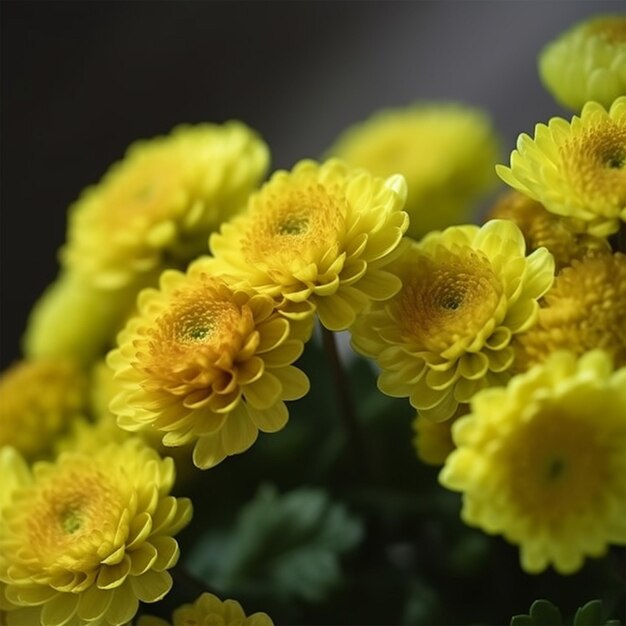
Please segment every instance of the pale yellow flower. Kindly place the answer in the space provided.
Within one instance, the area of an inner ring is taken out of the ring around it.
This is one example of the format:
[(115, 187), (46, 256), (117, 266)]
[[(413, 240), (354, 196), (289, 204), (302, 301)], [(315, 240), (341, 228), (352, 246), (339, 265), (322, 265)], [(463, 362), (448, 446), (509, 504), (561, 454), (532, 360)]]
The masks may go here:
[(419, 244), (414, 242), (390, 268), (402, 281), (402, 290), (388, 302), (373, 303), (352, 327), (352, 345), (358, 352), (376, 359), (382, 371), (377, 383), (382, 392), (395, 397), (409, 397), (411, 403), (423, 416), (439, 421), (451, 418), (460, 403), (467, 403), (480, 388), (504, 383), (510, 377), (514, 354), (510, 344), (512, 336), (529, 328), (535, 322), (539, 307), (537, 300), (550, 288), (554, 277), (554, 262), (549, 252), (543, 247), (526, 257), (523, 235), (511, 221), (493, 220), (482, 226), (456, 226), (428, 235)]
[(595, 348), (601, 348), (611, 355), (617, 367), (626, 366), (626, 256), (620, 253), (599, 253), (574, 262), (558, 275), (553, 286), (544, 297), (536, 324), (526, 332), (518, 335), (513, 343), (515, 351), (515, 369), (525, 371), (535, 364), (543, 362), (556, 350), (567, 349), (579, 356)]
[(502, 534), (509, 542), (520, 545), (522, 568), (529, 573), (539, 573), (552, 564), (560, 574), (570, 574), (581, 568), (586, 556), (597, 557), (605, 554), (610, 543), (626, 544), (626, 367), (614, 372), (610, 356), (598, 349), (578, 359), (570, 352), (554, 352), (547, 361), (512, 379), (507, 387), (483, 390), (471, 402), (472, 413), (454, 424), (453, 435), (457, 448), (448, 458), (440, 476), (443, 486), (463, 493), (462, 519), (467, 523), (491, 534)]
[(593, 251), (610, 251), (610, 246), (607, 240), (584, 233), (578, 232), (575, 225), (570, 219), (559, 216), (546, 210), (542, 204), (517, 191), (510, 191), (499, 198), (489, 212), (488, 219), (507, 219), (513, 221), (521, 230), (527, 245), (527, 250), (531, 252), (541, 247), (547, 248), (554, 257), (557, 271), (571, 264), (574, 259), (579, 259)]
[(17, 362), (0, 375), (0, 446), (13, 446), (18, 450), (30, 461), (44, 457), (51, 453), (56, 439), (60, 437), (71, 427), (72, 423), (84, 416), (87, 410), (87, 377), (76, 363), (68, 360), (52, 359), (31, 359)]
[(405, 208), (410, 217), (409, 235), (417, 239), (435, 229), (442, 229), (448, 226), (472, 221), (473, 202), (497, 182), (493, 169), (499, 158), (499, 146), (493, 127), (486, 113), (478, 109), (455, 103), (417, 103), (409, 107), (379, 112), (366, 121), (345, 131), (329, 152), (355, 166), (363, 167), (376, 175), (386, 177), (399, 172), (406, 178), (408, 192)]
[(88, 188), (70, 210), (67, 243), (60, 254), (65, 266), (87, 278), (95, 288), (115, 289), (142, 279), (145, 273), (170, 264), (184, 264), (206, 250), (208, 235), (244, 206), (248, 195), (264, 177), (268, 164), (268, 150), (260, 138), (251, 130), (238, 121), (222, 125), (206, 124), (174, 128), (170, 135), (132, 144), (123, 160), (113, 165), (98, 185)]
[(443, 465), (449, 454), (455, 449), (451, 429), (456, 420), (469, 412), (468, 406), (464, 404), (459, 406), (451, 418), (442, 422), (438, 422), (428, 419), (417, 413), (412, 424), (414, 432), (413, 444), (419, 459), (425, 464), (437, 466)]
[(192, 604), (185, 604), (174, 611), (171, 623), (159, 618), (148, 616), (142, 616), (138, 621), (137, 626), (274, 626), (273, 622), (266, 613), (258, 612), (247, 617), (238, 601), (229, 599), (222, 601), (216, 596), (210, 593), (204, 593)]
[(239, 285), (249, 285), (274, 298), (285, 315), (300, 319), (316, 311), (322, 324), (330, 330), (345, 330), (370, 300), (383, 300), (392, 296), (400, 287), (399, 280), (384, 269), (396, 253), (408, 223), (408, 216), (401, 210), (407, 193), (403, 177), (377, 178), (363, 170), (353, 169), (338, 160), (331, 160), (319, 165), (312, 161), (300, 161), (291, 172), (278, 171), (258, 193), (252, 196), (244, 213), (222, 226), (221, 232), (210, 236), (210, 247), (223, 272), (233, 276)]
[(135, 431), (148, 426), (160, 431), (166, 446), (178, 446), (194, 442), (194, 464), (204, 469), (214, 466), (227, 456), (243, 452), (255, 442), (259, 431), (274, 432), (283, 428), (289, 418), (284, 401), (297, 399), (305, 395), (309, 387), (307, 376), (291, 364), (300, 356), (311, 331), (311, 323), (292, 323), (277, 312), (273, 299), (252, 290), (233, 287), (225, 277), (214, 274), (213, 258), (194, 262), (186, 275), (170, 269), (161, 276), (161, 290), (149, 289), (142, 292), (138, 300), (139, 314), (131, 320), (118, 337), (119, 348), (109, 354), (108, 361), (122, 390), (115, 397), (110, 406), (122, 428)]
[(11, 502), (3, 508), (0, 518), (0, 582), (2, 589), (0, 607), (6, 611), (5, 618), (8, 626), (39, 624), (43, 626), (119, 626), (128, 622), (136, 613), (139, 602), (153, 602), (162, 598), (170, 589), (173, 580), (167, 570), (175, 565), (179, 551), (174, 535), (190, 521), (191, 505), (188, 499), (169, 496), (174, 480), (174, 467), (171, 459), (163, 459), (135, 438), (121, 445), (112, 444), (92, 453), (64, 453), (54, 463), (40, 462), (34, 465), (30, 481), (13, 491)]
[(579, 118), (574, 116), (570, 124), (562, 118), (552, 118), (547, 125), (536, 124), (534, 139), (523, 133), (518, 137), (517, 148), (511, 153), (511, 168), (500, 165), (496, 168), (498, 174), (509, 185), (543, 204), (547, 210), (558, 215), (572, 218), (578, 230), (599, 237), (604, 237), (618, 231), (620, 221), (626, 221), (626, 97), (620, 97), (613, 104), (608, 112), (597, 102), (587, 102)]
[(575, 25), (544, 48), (539, 57), (539, 72), (544, 85), (560, 103), (576, 111), (580, 110), (587, 101), (597, 101), (608, 109), (617, 97), (626, 95), (626, 16), (622, 15), (595, 16)]

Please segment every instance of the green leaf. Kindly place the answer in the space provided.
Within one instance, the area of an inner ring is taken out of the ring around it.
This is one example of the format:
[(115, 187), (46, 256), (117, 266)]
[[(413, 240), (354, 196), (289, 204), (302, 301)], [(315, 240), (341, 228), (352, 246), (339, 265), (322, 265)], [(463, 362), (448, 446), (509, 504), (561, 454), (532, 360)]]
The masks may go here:
[(518, 615), (511, 618), (510, 626), (562, 626), (562, 621), (559, 609), (550, 602), (546, 600), (537, 600), (530, 606), (530, 615)]
[(273, 486), (264, 485), (258, 491), (254, 499), (241, 509), (234, 529), (224, 532), (211, 531), (202, 538), (191, 552), (187, 565), (192, 573), (201, 578), (213, 588), (236, 597), (243, 594), (271, 594), (279, 601), (300, 599), (310, 602), (320, 602), (342, 581), (339, 555), (353, 548), (364, 536), (361, 521), (349, 514), (343, 505), (331, 502), (326, 492), (320, 489), (304, 488), (289, 492), (281, 496)]
[(582, 607), (579, 608), (576, 613), (574, 619), (574, 626), (597, 626), (602, 623), (602, 613), (603, 613), (601, 600), (593, 600), (588, 602)]

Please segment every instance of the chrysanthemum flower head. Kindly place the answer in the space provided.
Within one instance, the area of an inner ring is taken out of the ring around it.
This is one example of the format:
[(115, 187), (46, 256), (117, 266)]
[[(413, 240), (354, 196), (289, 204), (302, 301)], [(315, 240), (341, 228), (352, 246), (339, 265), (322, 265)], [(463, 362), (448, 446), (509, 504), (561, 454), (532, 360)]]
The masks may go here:
[(576, 111), (580, 110), (587, 101), (596, 101), (608, 108), (617, 97), (626, 95), (626, 15), (599, 15), (577, 24), (548, 45), (541, 53), (539, 59), (539, 69), (541, 78), (545, 86), (560, 103)]
[(299, 162), (291, 172), (280, 171), (258, 192), (251, 197), (246, 212), (222, 226), (221, 232), (211, 236), (210, 247), (225, 273), (231, 274), (240, 284), (247, 284), (274, 298), (287, 316), (304, 318), (317, 310), (322, 325), (332, 330), (345, 330), (370, 299), (383, 300), (393, 295), (400, 287), (399, 280), (383, 269), (396, 252), (408, 224), (408, 216), (401, 210), (407, 193), (403, 177), (377, 178), (362, 170), (350, 168), (341, 161), (332, 159), (320, 165), (308, 160)]
[(495, 205), (489, 212), (489, 219), (508, 219), (514, 222), (522, 232), (529, 252), (545, 246), (554, 257), (557, 270), (569, 265), (575, 259), (579, 259), (591, 252), (600, 250), (609, 251), (610, 247), (606, 239), (579, 232), (570, 219), (559, 216), (546, 210), (542, 204), (517, 191), (511, 190), (498, 199)]
[(86, 190), (71, 208), (67, 244), (62, 251), (62, 260), (67, 267), (88, 277), (96, 287), (113, 289), (135, 281), (146, 272), (164, 265), (166, 258), (187, 262), (205, 250), (208, 235), (245, 204), (246, 198), (264, 176), (268, 163), (268, 149), (255, 133), (239, 122), (230, 122), (221, 126), (210, 124), (177, 127), (170, 135), (136, 143), (129, 148), (124, 160), (112, 166), (99, 184)]
[(259, 431), (272, 432), (283, 429), (289, 416), (284, 401), (300, 398), (308, 392), (308, 380), (302, 372), (291, 365), (300, 355), (311, 331), (311, 323), (292, 323), (277, 312), (273, 298), (250, 290), (235, 288), (224, 277), (213, 273), (213, 258), (194, 262), (186, 275), (171, 269), (161, 277), (161, 290), (145, 289), (138, 298), (139, 313), (118, 336), (118, 348), (109, 354), (108, 363), (116, 372), (116, 379), (123, 388), (110, 405), (121, 427), (131, 430), (152, 426), (163, 433), (163, 443), (167, 446), (177, 446), (195, 442), (194, 463), (203, 469), (214, 466), (227, 456), (243, 452), (253, 444)]
[(626, 255), (619, 253), (598, 253), (573, 262), (571, 266), (563, 269), (544, 298), (536, 324), (526, 332), (517, 336), (513, 344), (515, 351), (515, 369), (521, 371), (529, 369), (534, 364), (544, 362), (552, 352), (561, 349), (568, 349), (579, 356), (595, 348), (601, 348), (613, 357), (616, 367), (626, 366)]
[(417, 413), (413, 421), (414, 438), (413, 442), (418, 458), (425, 464), (437, 466), (443, 465), (447, 457), (455, 448), (451, 431), (453, 425), (459, 417), (467, 414), (469, 410), (467, 405), (461, 404), (451, 418), (442, 422), (438, 422), (428, 419)]
[(52, 359), (32, 359), (18, 362), (0, 375), (0, 446), (12, 446), (18, 450), (30, 461), (46, 456), (51, 452), (56, 438), (62, 435), (74, 421), (81, 418), (85, 413), (87, 406), (87, 379), (81, 369), (72, 361)]
[(273, 622), (266, 613), (259, 612), (246, 616), (239, 602), (229, 599), (222, 601), (216, 596), (210, 593), (204, 593), (192, 604), (185, 604), (174, 611), (171, 624), (163, 619), (150, 616), (142, 616), (139, 620), (137, 626), (273, 626)]
[(610, 543), (626, 544), (626, 367), (614, 372), (610, 356), (598, 349), (578, 359), (570, 352), (554, 352), (547, 361), (514, 378), (507, 387), (482, 390), (471, 402), (472, 413), (455, 424), (453, 434), (457, 449), (448, 458), (440, 476), (441, 483), (449, 489), (463, 492), (462, 516), (465, 522), (492, 534), (502, 534), (508, 541), (520, 546), (522, 568), (529, 573), (539, 573), (552, 564), (559, 573), (569, 574), (579, 570), (586, 556), (602, 556)]
[(388, 176), (398, 172), (406, 178), (408, 193), (405, 209), (410, 216), (409, 235), (417, 239), (432, 230), (471, 221), (472, 202), (494, 185), (497, 180), (493, 172), (499, 153), (498, 141), (489, 119), (484, 112), (464, 105), (452, 103), (419, 103), (406, 108), (380, 112), (368, 120), (349, 129), (342, 134), (329, 152), (353, 165), (365, 168), (378, 176)]
[[(26, 355), (33, 358), (70, 358), (87, 365), (102, 357), (114, 342), (116, 334), (122, 325), (125, 318), (133, 311), (137, 290), (135, 284), (113, 290), (98, 289), (88, 280), (76, 272), (61, 272), (55, 281), (43, 292), (30, 313), (23, 341), (23, 347)], [(149, 283), (158, 278), (154, 273), (148, 273), (142, 277)]]
[(178, 560), (179, 548), (173, 536), (190, 521), (191, 505), (187, 499), (168, 496), (175, 478), (172, 459), (161, 460), (158, 454), (134, 438), (121, 445), (112, 444), (94, 453), (64, 453), (54, 463), (40, 462), (33, 467), (31, 482), (14, 491), (11, 504), (3, 509), (0, 519), (0, 581), (4, 586), (3, 608), (7, 609), (6, 620), (8, 625), (40, 624), (44, 626), (115, 626), (126, 624), (136, 613), (139, 601), (153, 602), (163, 597), (170, 589), (172, 580), (168, 571)]
[(626, 221), (626, 96), (617, 99), (608, 111), (596, 102), (587, 102), (579, 117), (574, 117), (570, 124), (561, 118), (553, 117), (547, 125), (536, 124), (534, 139), (522, 132), (517, 141), (517, 149), (512, 152), (510, 168), (498, 164), (496, 169), (500, 177), (509, 185), (543, 204), (548, 211), (577, 220), (578, 229), (599, 237), (604, 237), (618, 231), (620, 221)]
[(418, 243), (413, 242), (391, 268), (402, 281), (402, 290), (388, 302), (372, 304), (352, 327), (352, 345), (358, 352), (376, 359), (382, 371), (378, 381), (379, 388), (386, 394), (397, 397), (409, 396), (411, 404), (425, 417), (439, 421), (451, 418), (460, 403), (466, 403), (480, 388), (501, 383), (508, 379), (514, 355), (510, 342), (512, 336), (529, 328), (535, 321), (539, 306), (537, 301), (551, 286), (554, 276), (554, 259), (544, 247), (526, 257), (524, 239), (519, 229), (511, 221), (493, 220), (482, 226), (455, 226), (440, 232), (433, 232)]

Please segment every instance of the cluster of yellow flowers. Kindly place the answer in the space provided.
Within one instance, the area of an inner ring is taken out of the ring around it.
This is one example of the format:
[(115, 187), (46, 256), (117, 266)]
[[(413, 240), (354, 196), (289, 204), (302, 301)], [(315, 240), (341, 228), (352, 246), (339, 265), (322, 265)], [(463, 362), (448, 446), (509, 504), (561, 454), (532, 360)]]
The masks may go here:
[[(239, 122), (176, 128), (169, 136), (138, 143), (71, 207), (67, 242), (61, 251), (62, 273), (33, 311), (25, 339), (25, 358), (0, 377), (0, 471), (0, 623), (10, 626), (120, 626), (134, 619), (140, 602), (153, 603), (168, 594), (180, 549), (174, 537), (191, 519), (191, 501), (171, 496), (176, 465), (164, 452), (173, 448), (205, 470), (249, 449), (260, 434), (280, 431), (289, 421), (287, 404), (309, 393), (309, 378), (296, 364), (319, 321), (324, 332), (349, 331), (353, 350), (376, 361), (382, 393), (407, 399), (416, 411), (415, 442), (420, 459), (442, 467), (439, 480), (446, 487), (463, 493), (463, 520), (520, 546), (522, 568), (535, 574), (552, 565), (562, 574), (578, 570), (586, 556), (602, 556), (610, 543), (626, 544), (626, 256), (618, 250), (626, 225), (626, 65), (607, 60), (612, 45), (626, 59), (626, 19), (615, 17), (592, 21), (546, 49), (541, 61), (541, 74), (560, 99), (582, 109), (570, 122), (556, 117), (519, 138), (509, 166), (497, 165), (499, 144), (484, 113), (459, 105), (420, 104), (381, 114), (341, 135), (326, 161), (303, 160), (260, 185), (268, 167), (268, 149), (256, 134)], [(172, 624), (272, 625), (264, 612), (246, 617), (239, 603), (206, 594), (175, 611)], [(469, 224), (471, 204), (492, 186), (495, 171), (515, 190), (496, 203), (483, 226)], [(592, 48), (598, 60), (592, 70), (578, 58)], [(143, 615), (139, 626), (161, 626), (168, 622)], [(577, 76), (565, 90), (560, 76)]]

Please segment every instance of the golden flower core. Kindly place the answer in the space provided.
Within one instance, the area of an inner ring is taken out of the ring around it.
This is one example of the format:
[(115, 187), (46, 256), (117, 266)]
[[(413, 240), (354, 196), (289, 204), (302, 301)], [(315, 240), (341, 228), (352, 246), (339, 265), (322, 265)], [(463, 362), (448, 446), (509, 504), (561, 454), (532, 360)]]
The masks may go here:
[[(109, 523), (115, 531), (124, 505), (119, 491), (103, 472), (80, 463), (65, 469), (63, 473), (55, 476), (55, 480), (41, 486), (31, 504), (25, 528), (24, 544), (31, 546), (41, 566), (49, 572), (53, 569), (83, 571), (91, 566), (95, 567), (99, 561), (98, 552), (103, 540), (102, 531)], [(77, 552), (78, 544), (82, 548)]]
[(557, 523), (566, 514), (572, 515), (581, 494), (602, 494), (602, 487), (612, 480), (612, 467), (611, 442), (602, 442), (598, 436), (598, 430), (591, 421), (584, 421), (562, 409), (556, 401), (540, 408), (529, 422), (519, 427), (501, 446), (495, 460), (502, 459), (503, 485), (511, 495), (511, 503), (517, 507), (522, 515), (531, 510), (541, 516), (543, 523)]
[(488, 259), (480, 252), (468, 248), (457, 254), (450, 252), (436, 259), (432, 259), (425, 255), (417, 257), (409, 278), (404, 284), (398, 304), (400, 321), (405, 336), (417, 344), (416, 348), (440, 353), (463, 338), (473, 339), (493, 316), (501, 297), (502, 289)]
[(242, 240), (241, 248), (246, 261), (251, 264), (260, 264), (281, 269), (285, 266), (292, 270), (309, 263), (318, 261), (341, 236), (344, 227), (346, 211), (346, 199), (338, 187), (326, 187), (319, 183), (311, 182), (304, 182), (299, 185), (267, 192), (259, 197), (254, 211), (252, 220)]
[(587, 27), (587, 33), (590, 35), (596, 35), (600, 37), (610, 44), (619, 44), (626, 43), (626, 18), (620, 17), (608, 17), (606, 18), (593, 20)]
[(232, 364), (232, 359), (241, 347), (243, 335), (253, 331), (254, 323), (252, 312), (247, 305), (238, 306), (230, 289), (218, 280), (202, 275), (199, 279), (199, 283), (192, 288), (181, 289), (173, 292), (170, 300), (171, 304), (155, 321), (146, 334), (146, 350), (137, 352), (137, 367), (146, 373), (151, 380), (151, 384), (159, 385), (164, 382), (180, 383), (190, 379), (185, 374), (191, 376), (210, 364), (221, 363), (227, 370)]
[(601, 348), (613, 356), (616, 368), (626, 365), (626, 256), (620, 253), (613, 254), (604, 253), (589, 256), (580, 261), (574, 261), (571, 267), (564, 268), (557, 277), (553, 287), (546, 295), (535, 326), (517, 337), (514, 344), (516, 355), (516, 369), (524, 371), (536, 363), (545, 361), (551, 353), (559, 349), (568, 349), (579, 355), (595, 348)]
[(621, 125), (608, 118), (603, 118), (585, 128), (581, 128), (579, 133), (566, 140), (560, 148), (560, 152), (565, 176), (577, 190), (586, 205), (593, 207), (594, 212), (610, 217), (616, 209), (626, 205), (626, 125)]
[(147, 155), (130, 170), (119, 176), (105, 189), (102, 201), (103, 210), (101, 216), (103, 225), (114, 233), (122, 234), (130, 221), (139, 225), (149, 226), (166, 218), (172, 218), (170, 204), (172, 197), (178, 190), (181, 184), (181, 168), (177, 166), (177, 159), (171, 154), (156, 153)]

